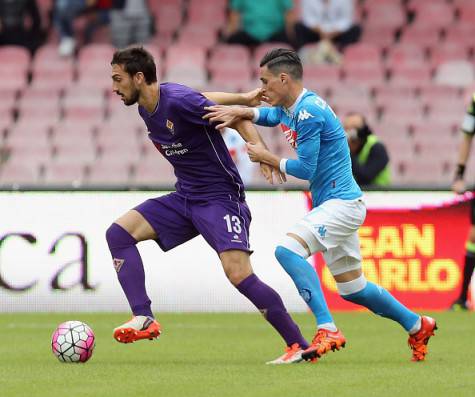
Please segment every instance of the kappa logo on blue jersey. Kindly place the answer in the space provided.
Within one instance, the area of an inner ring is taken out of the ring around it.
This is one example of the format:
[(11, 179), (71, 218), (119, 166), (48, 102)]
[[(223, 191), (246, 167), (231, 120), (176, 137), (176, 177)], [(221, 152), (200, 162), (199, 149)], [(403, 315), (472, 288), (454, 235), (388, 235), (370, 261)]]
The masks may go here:
[(317, 231), (321, 238), (325, 238), (327, 230), (325, 226), (324, 225), (320, 225), (317, 229)]
[(304, 110), (299, 111), (298, 117), (298, 121), (302, 121), (306, 120), (310, 118), (313, 118), (314, 116), (310, 114), (307, 110), (303, 109)]

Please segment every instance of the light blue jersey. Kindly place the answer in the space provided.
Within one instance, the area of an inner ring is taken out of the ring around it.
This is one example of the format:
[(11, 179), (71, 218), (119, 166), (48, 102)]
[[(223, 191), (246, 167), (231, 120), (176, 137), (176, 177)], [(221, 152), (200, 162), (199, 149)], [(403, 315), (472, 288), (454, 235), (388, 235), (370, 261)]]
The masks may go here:
[(282, 129), (292, 147), (296, 150), (297, 159), (288, 159), (285, 166), (285, 173), (310, 182), (310, 189), (313, 199), (313, 208), (330, 199), (352, 200), (361, 196), (362, 192), (353, 177), (352, 173), (350, 153), (345, 132), (339, 120), (331, 108), (323, 99), (313, 92), (304, 90), (291, 108), (277, 107), (266, 107), (257, 109), (255, 123), (264, 126), (274, 126), (281, 124)]

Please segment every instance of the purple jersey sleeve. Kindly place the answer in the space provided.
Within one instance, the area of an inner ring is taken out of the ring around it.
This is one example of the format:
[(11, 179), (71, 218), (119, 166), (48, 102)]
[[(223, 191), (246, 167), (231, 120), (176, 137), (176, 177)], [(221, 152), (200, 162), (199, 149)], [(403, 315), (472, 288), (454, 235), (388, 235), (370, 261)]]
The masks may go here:
[(190, 92), (178, 100), (175, 101), (173, 106), (175, 111), (180, 112), (181, 116), (188, 122), (198, 125), (202, 125), (209, 126), (210, 124), (208, 120), (203, 119), (203, 116), (207, 113), (204, 108), (207, 106), (212, 106), (216, 104), (211, 101), (204, 96), (200, 93), (196, 92)]

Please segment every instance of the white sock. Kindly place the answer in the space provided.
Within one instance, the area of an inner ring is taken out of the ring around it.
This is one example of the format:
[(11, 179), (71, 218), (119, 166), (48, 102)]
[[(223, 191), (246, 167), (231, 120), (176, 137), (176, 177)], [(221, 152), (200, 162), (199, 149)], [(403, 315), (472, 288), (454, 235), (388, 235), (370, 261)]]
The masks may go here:
[(337, 330), (337, 328), (335, 324), (336, 323), (330, 322), (327, 323), (319, 324), (317, 328), (320, 329), (325, 329), (331, 332), (336, 332)]
[(422, 318), (420, 316), (419, 318), (412, 328), (409, 330), (409, 334), (412, 335), (413, 335), (418, 332), (421, 328), (421, 322)]

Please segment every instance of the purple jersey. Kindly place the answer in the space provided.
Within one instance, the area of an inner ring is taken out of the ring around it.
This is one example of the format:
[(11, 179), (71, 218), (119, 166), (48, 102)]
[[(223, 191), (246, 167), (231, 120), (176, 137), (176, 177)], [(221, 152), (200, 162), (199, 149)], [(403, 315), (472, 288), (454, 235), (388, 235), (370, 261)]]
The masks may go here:
[(179, 193), (199, 198), (205, 198), (220, 195), (230, 195), (244, 199), (244, 189), (242, 180), (225, 144), (220, 132), (202, 118), (205, 113), (204, 107), (215, 104), (201, 94), (185, 86), (173, 83), (162, 83), (160, 87), (160, 95), (157, 107), (153, 113), (148, 113), (143, 107), (139, 106), (139, 112), (148, 128), (150, 138), (157, 148), (172, 165), (177, 179), (176, 188)]

